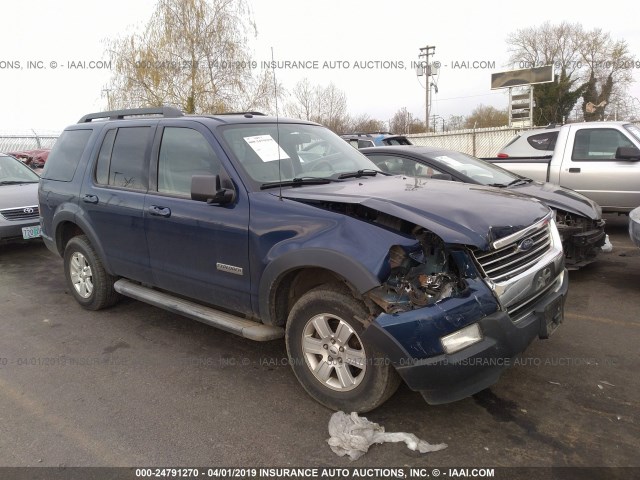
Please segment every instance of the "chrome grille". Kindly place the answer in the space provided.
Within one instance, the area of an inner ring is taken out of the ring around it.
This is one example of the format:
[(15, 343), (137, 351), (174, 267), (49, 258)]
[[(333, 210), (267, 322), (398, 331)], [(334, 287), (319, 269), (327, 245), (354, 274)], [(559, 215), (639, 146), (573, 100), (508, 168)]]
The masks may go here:
[(28, 206), (16, 208), (0, 210), (0, 215), (7, 220), (13, 221), (35, 219), (39, 218), (39, 209), (37, 205), (33, 206)]
[[(537, 262), (551, 248), (551, 236), (548, 224), (546, 224), (541, 228), (527, 236), (524, 240), (519, 240), (498, 249), (485, 253), (476, 253), (475, 256), (484, 271), (485, 275), (495, 282), (502, 282), (516, 276), (525, 271)], [(531, 247), (523, 251), (520, 247), (526, 239), (530, 241)]]
[(555, 281), (531, 297), (529, 297), (508, 307), (507, 311), (513, 322), (517, 322), (525, 317), (531, 312), (535, 302), (545, 295), (551, 290), (557, 286), (557, 281)]

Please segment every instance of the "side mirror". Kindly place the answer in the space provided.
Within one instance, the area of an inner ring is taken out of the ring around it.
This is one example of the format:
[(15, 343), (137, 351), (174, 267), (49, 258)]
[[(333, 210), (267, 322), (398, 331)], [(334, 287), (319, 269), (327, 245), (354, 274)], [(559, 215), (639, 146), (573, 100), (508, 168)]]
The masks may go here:
[(615, 158), (621, 160), (625, 160), (636, 161), (640, 160), (640, 149), (633, 147), (618, 147), (616, 151)]
[(224, 180), (218, 175), (193, 175), (191, 182), (191, 200), (207, 202), (209, 204), (217, 204), (222, 205), (230, 203), (235, 200), (235, 190), (231, 181), (225, 178)]

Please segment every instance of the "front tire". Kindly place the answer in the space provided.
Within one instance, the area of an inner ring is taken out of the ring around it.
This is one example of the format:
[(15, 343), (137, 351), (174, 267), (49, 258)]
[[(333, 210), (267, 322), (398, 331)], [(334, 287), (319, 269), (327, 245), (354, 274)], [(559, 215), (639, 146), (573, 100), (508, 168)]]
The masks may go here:
[(114, 289), (115, 277), (107, 273), (93, 246), (85, 235), (81, 235), (72, 238), (66, 245), (64, 253), (64, 266), (66, 282), (69, 290), (79, 304), (88, 310), (99, 310), (117, 302), (119, 295)]
[(308, 292), (297, 301), (289, 315), (286, 331), (286, 344), (291, 366), (301, 385), (315, 400), (331, 409), (349, 412), (367, 412), (376, 408), (386, 401), (396, 390), (400, 382), (400, 378), (385, 356), (372, 345), (362, 340), (363, 325), (356, 319), (365, 319), (368, 315), (364, 306), (349, 294), (326, 287), (319, 287)]

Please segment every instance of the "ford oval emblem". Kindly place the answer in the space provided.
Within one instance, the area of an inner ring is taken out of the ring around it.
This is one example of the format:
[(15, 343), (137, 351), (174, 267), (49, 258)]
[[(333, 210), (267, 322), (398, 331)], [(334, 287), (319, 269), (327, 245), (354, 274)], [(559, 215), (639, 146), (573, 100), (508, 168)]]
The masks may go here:
[(525, 252), (531, 249), (534, 245), (534, 240), (531, 238), (526, 238), (519, 243), (517, 247), (518, 251), (522, 251)]

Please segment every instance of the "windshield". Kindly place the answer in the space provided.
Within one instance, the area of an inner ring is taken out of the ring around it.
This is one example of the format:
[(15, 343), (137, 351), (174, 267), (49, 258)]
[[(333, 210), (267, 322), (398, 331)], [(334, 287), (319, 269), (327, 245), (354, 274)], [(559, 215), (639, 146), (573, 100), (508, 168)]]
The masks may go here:
[(25, 166), (19, 161), (12, 157), (5, 155), (0, 155), (0, 185), (3, 185), (19, 183), (34, 183), (39, 181), (39, 176)]
[(637, 125), (633, 124), (625, 124), (624, 126), (632, 135), (639, 143), (640, 141), (640, 129)]
[(460, 173), (474, 180), (483, 185), (507, 185), (520, 177), (495, 165), (465, 154), (457, 152), (447, 152), (446, 154), (432, 157), (436, 160), (446, 165)]
[(282, 123), (277, 125), (273, 123), (233, 125), (223, 127), (223, 138), (248, 176), (258, 184), (304, 178), (328, 178), (337, 179), (341, 174), (365, 170), (373, 170), (380, 171), (376, 165), (338, 136), (322, 126)]

